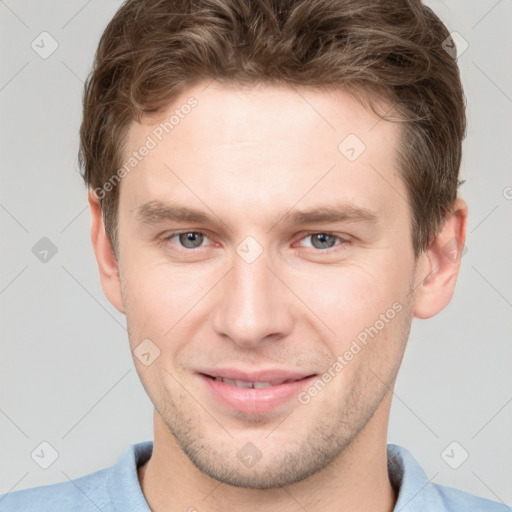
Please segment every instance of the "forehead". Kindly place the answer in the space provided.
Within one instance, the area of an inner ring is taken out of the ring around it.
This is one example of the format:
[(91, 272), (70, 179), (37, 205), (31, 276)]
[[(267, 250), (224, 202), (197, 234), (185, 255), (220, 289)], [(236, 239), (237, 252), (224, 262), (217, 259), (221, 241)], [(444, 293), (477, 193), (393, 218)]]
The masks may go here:
[(392, 209), (407, 195), (399, 174), (395, 149), (399, 135), (399, 126), (381, 120), (346, 91), (338, 90), (321, 91), (312, 89), (262, 85), (247, 87), (214, 83), (192, 86), (178, 96), (166, 110), (157, 116), (145, 117), (141, 124), (133, 122), (128, 131), (125, 160), (145, 145), (151, 147), (121, 182), (121, 203), (125, 202), (128, 208), (135, 208), (146, 201), (182, 198), (185, 202), (204, 209), (206, 198), (217, 203), (217, 209), (251, 215), (289, 208), (300, 201), (302, 207), (319, 206), (319, 201), (363, 201), (362, 206), (373, 210)]

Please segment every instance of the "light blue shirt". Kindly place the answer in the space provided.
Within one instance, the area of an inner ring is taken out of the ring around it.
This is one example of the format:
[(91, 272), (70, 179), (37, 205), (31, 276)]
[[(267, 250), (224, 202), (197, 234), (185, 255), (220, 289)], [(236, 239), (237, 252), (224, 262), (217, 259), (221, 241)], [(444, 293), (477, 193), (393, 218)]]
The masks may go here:
[[(128, 447), (114, 466), (70, 481), (12, 492), (0, 496), (0, 512), (144, 512), (150, 512), (138, 481), (137, 468), (149, 459), (152, 453), (153, 441), (146, 441)], [(511, 512), (510, 508), (503, 504), (474, 496), (456, 489), (431, 483), (413, 456), (404, 448), (390, 444), (388, 448), (388, 469), (391, 482), (399, 491), (398, 498), (394, 512)]]

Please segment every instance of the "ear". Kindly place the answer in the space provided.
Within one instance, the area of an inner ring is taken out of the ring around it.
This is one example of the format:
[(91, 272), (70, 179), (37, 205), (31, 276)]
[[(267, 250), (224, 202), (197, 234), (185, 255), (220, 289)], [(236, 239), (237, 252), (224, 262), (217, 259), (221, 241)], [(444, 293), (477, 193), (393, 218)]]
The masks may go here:
[(88, 195), (88, 199), (92, 216), (91, 239), (99, 269), (100, 279), (104, 293), (113, 306), (122, 313), (125, 313), (121, 291), (121, 284), (118, 269), (118, 264), (110, 241), (105, 230), (100, 204), (98, 199), (90, 187)]
[(467, 205), (462, 199), (458, 198), (455, 203), (451, 213), (447, 217), (442, 228), (430, 245), (418, 258), (417, 269), (417, 276), (422, 280), (415, 290), (414, 316), (421, 319), (431, 318), (447, 306), (453, 295), (456, 281), (465, 247), (467, 220)]

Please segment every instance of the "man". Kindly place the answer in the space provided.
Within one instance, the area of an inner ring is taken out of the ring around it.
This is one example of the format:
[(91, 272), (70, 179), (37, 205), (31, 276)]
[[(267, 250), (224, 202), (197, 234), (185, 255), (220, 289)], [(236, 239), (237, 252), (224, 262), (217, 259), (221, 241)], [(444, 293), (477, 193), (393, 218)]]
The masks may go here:
[(70, 482), (11, 493), (0, 500), (0, 510), (128, 510), (165, 512), (239, 510), (322, 511), (505, 511), (508, 507), (430, 482), (410, 453), (400, 447), (385, 444), (393, 388), (413, 318), (430, 318), (442, 310), (452, 297), (465, 238), (467, 210), (457, 191), (462, 139), (465, 131), (464, 101), (456, 61), (442, 47), (449, 34), (438, 18), (418, 1), (270, 0), (133, 0), (125, 2), (103, 33), (85, 94), (80, 152), (92, 215), (92, 240), (106, 297), (127, 319), (130, 345), (142, 384), (154, 405), (154, 441), (130, 446), (115, 466)]

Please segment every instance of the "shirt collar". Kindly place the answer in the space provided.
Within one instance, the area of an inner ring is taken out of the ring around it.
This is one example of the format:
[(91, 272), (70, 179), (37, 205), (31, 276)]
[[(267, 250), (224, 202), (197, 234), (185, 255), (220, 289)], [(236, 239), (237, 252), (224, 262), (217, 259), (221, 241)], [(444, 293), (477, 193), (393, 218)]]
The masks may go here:
[(423, 512), (426, 510), (434, 510), (437, 512), (444, 512), (447, 510), (440, 495), (412, 454), (404, 448), (393, 444), (388, 444), (387, 448), (388, 462), (388, 472), (391, 483), (398, 492), (398, 497), (393, 512)]
[(113, 467), (107, 485), (108, 491), (112, 505), (112, 509), (117, 512), (124, 512), (128, 510), (132, 512), (151, 512), (149, 507), (142, 492), (138, 478), (137, 468), (148, 460), (152, 454), (153, 444), (152, 440), (130, 445), (124, 452)]

